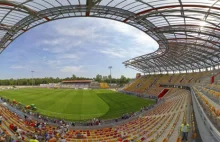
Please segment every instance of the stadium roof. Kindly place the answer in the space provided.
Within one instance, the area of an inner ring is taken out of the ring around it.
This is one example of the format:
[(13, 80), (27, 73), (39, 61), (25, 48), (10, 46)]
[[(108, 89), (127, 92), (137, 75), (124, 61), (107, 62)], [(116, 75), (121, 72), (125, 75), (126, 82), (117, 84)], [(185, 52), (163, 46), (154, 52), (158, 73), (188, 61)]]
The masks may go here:
[[(220, 57), (220, 27), (219, 23), (220, 19), (220, 4), (219, 0), (13, 0), (0, 0), (0, 53), (18, 36), (32, 28), (43, 23), (59, 19), (71, 17), (97, 17), (116, 20), (133, 26), (143, 31), (159, 43), (159, 49), (155, 52), (137, 57), (124, 62), (124, 65), (138, 70), (142, 72), (165, 72), (186, 71), (202, 69), (205, 69), (219, 65)], [(140, 55), (145, 53), (144, 48), (143, 51)]]

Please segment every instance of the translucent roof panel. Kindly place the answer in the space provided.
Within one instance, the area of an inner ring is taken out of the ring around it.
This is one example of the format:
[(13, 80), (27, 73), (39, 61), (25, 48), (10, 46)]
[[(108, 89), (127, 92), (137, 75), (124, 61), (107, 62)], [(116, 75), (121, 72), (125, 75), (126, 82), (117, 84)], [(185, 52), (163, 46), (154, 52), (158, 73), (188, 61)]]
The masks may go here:
[[(219, 62), (220, 57), (220, 40), (219, 36), (220, 32), (220, 2), (216, 0), (136, 0), (10, 0), (6, 1), (0, 1), (0, 54), (14, 40), (23, 33), (40, 24), (63, 18), (74, 17), (98, 17), (111, 19), (131, 25), (143, 31), (159, 43), (159, 49), (152, 53), (143, 55), (124, 62), (126, 66), (131, 67), (144, 72), (164, 72), (168, 71), (178, 72), (182, 69), (187, 70), (197, 70), (201, 68), (207, 68)], [(195, 54), (199, 56), (199, 59), (191, 55)], [(186, 49), (190, 49), (186, 52), (181, 52)], [(192, 48), (196, 48), (196, 50), (191, 50)]]

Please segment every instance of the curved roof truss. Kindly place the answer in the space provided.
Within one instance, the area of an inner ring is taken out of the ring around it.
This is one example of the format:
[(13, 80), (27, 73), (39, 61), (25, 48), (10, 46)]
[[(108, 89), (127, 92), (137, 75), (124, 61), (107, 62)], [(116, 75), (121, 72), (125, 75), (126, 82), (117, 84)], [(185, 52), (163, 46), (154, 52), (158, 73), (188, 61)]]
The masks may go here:
[(150, 73), (155, 72), (168, 72), (196, 70), (201, 69), (205, 69), (219, 65), (220, 61), (220, 1), (218, 0), (194, 0), (194, 3), (190, 0), (137, 0), (15, 0), (0, 0), (0, 53), (14, 40), (23, 33), (38, 25), (54, 20), (72, 17), (98, 17), (120, 21), (135, 27), (146, 33), (158, 42), (159, 46), (158, 50), (152, 53), (137, 57), (124, 62), (125, 66), (133, 68), (142, 72)]

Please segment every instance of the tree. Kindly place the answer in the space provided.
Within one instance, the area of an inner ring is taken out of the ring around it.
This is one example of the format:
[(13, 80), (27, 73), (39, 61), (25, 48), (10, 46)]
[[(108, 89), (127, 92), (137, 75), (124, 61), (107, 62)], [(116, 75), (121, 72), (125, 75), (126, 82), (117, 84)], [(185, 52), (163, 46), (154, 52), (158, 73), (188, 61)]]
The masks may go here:
[(110, 75), (108, 75), (108, 79), (111, 79), (113, 77)]
[[(108, 76), (103, 76), (98, 74), (93, 80), (97, 81), (98, 82), (104, 82), (109, 83), (110, 81), (111, 80), (111, 83), (116, 83), (122, 85), (129, 82), (130, 80), (131, 79), (124, 77), (122, 74), (121, 78), (112, 78), (110, 79)], [(55, 83), (62, 82), (64, 80), (70, 80), (76, 77), (74, 74), (73, 77), (59, 78), (48, 77), (42, 78), (34, 78), (34, 85), (46, 84), (51, 83)], [(32, 83), (32, 78), (28, 78), (16, 79), (10, 78), (12, 79), (4, 79), (0, 80), (0, 85), (31, 85)], [(81, 77), (77, 77), (75, 78), (78, 80), (91, 80), (93, 79), (92, 78)]]
[(97, 74), (95, 80), (95, 81), (100, 82), (102, 81), (102, 75)]
[(108, 79), (108, 77), (107, 76), (103, 76), (103, 79), (104, 81)]
[(123, 75), (121, 75), (120, 82), (121, 84), (125, 84), (126, 82), (126, 77)]
[(76, 80), (77, 79), (76, 75), (73, 74), (71, 79)]

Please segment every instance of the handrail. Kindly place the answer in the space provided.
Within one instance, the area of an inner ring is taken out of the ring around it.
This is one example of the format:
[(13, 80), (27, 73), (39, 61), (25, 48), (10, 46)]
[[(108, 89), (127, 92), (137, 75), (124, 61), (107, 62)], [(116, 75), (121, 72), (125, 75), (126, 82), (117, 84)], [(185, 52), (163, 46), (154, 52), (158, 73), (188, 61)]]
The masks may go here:
[[(162, 84), (162, 85), (167, 87), (170, 88), (177, 88), (177, 87), (181, 89), (190, 89), (191, 94), (193, 98), (194, 100), (195, 98), (195, 104), (193, 100), (193, 105), (196, 105), (198, 107), (198, 111), (201, 119), (204, 123), (206, 128), (210, 133), (216, 141), (220, 142), (220, 133), (217, 129), (209, 119), (203, 109), (203, 108), (198, 100), (192, 87), (192, 86), (185, 85), (175, 84), (176, 85), (172, 84)], [(204, 136), (205, 138), (204, 134), (201, 134), (200, 132), (201, 137), (203, 137)]]
[(195, 99), (196, 103), (197, 107), (198, 105), (200, 115), (203, 121), (206, 125), (206, 127), (211, 133), (217, 141), (220, 141), (220, 132), (218, 130), (209, 119), (203, 109), (195, 94), (194, 89), (193, 90), (190, 86), (191, 90), (191, 93)]

